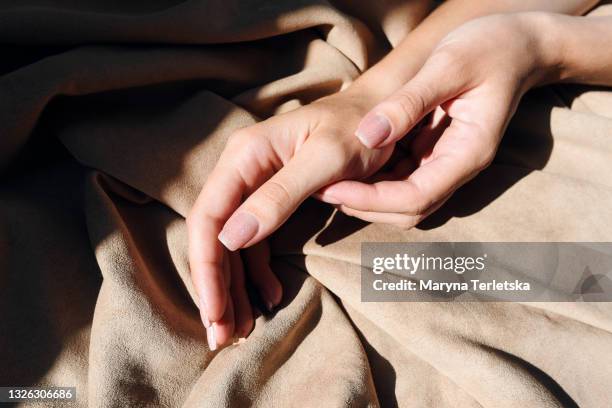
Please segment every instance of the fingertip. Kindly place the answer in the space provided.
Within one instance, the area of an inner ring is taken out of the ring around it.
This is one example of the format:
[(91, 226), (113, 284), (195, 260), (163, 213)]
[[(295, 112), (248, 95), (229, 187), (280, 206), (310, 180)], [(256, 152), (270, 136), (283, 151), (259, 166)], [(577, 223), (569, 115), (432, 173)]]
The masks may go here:
[(346, 191), (357, 187), (356, 182), (348, 180), (344, 180), (332, 184), (319, 191), (318, 195), (320, 200), (329, 204), (334, 205), (340, 205), (344, 203), (346, 196)]
[(254, 319), (252, 315), (247, 318), (244, 319), (240, 326), (237, 330), (236, 336), (240, 338), (247, 338), (253, 329), (254, 325)]
[(221, 323), (214, 323), (212, 326), (214, 330), (216, 343), (217, 347), (222, 347), (233, 342), (234, 329), (232, 326), (231, 328)]
[(364, 190), (364, 183), (346, 180), (345, 181), (341, 181), (327, 187), (325, 190), (321, 192), (322, 201), (326, 202), (335, 206), (344, 205), (348, 204), (353, 201), (355, 196), (363, 194)]
[(283, 294), (282, 286), (279, 284), (278, 288), (274, 291), (273, 299), (272, 304), (272, 310), (269, 311), (271, 311), (275, 310), (280, 304), (282, 300)]
[(234, 338), (235, 332), (235, 325), (233, 311), (230, 312), (232, 313), (226, 314), (225, 318), (218, 322), (213, 323), (212, 326), (214, 329), (216, 343), (218, 347), (222, 347), (232, 343)]
[(223, 317), (225, 312), (226, 304), (225, 297), (217, 302), (208, 302), (206, 309), (206, 317), (210, 323), (219, 322)]
[(356, 137), (360, 140), (363, 145), (371, 149), (379, 147), (390, 135), (392, 130), (391, 124), (388, 118), (384, 115), (378, 112), (370, 112), (361, 121), (355, 133)]
[(193, 281), (196, 289), (198, 306), (201, 320), (205, 327), (209, 327), (213, 323), (221, 320), (225, 312), (227, 300), (224, 278), (216, 273), (201, 273), (194, 275)]
[(319, 200), (332, 205), (339, 205), (343, 203), (332, 193), (334, 192), (327, 192), (327, 191), (318, 195)]
[(271, 312), (281, 303), (283, 294), (283, 289), (281, 283), (271, 269), (272, 268), (268, 268), (268, 275), (270, 278), (267, 283), (261, 290), (261, 295), (268, 311)]
[(323, 189), (320, 191), (312, 195), (312, 197), (322, 202), (329, 203), (327, 204), (336, 205), (341, 203), (334, 202), (338, 200), (330, 194), (325, 194)]
[(216, 334), (216, 324), (213, 324), (206, 328), (206, 331), (207, 341), (210, 351), (214, 351), (217, 349), (218, 345)]
[(234, 307), (235, 325), (235, 330), (234, 339), (241, 338), (246, 338), (252, 328), (253, 322), (253, 313), (249, 298), (246, 290), (245, 283), (244, 270), (241, 257), (238, 253), (234, 253), (230, 259), (232, 264), (232, 283), (230, 291)]
[(226, 286), (227, 285), (223, 270), (224, 266), (216, 263), (206, 262), (191, 262), (191, 273), (192, 281), (196, 292), (197, 300), (201, 318), (205, 326), (220, 320), (225, 312), (228, 296)]
[(218, 236), (219, 241), (230, 251), (235, 251), (241, 248), (249, 242), (257, 233), (259, 229), (259, 222), (255, 216), (245, 211), (233, 214), (225, 224)]

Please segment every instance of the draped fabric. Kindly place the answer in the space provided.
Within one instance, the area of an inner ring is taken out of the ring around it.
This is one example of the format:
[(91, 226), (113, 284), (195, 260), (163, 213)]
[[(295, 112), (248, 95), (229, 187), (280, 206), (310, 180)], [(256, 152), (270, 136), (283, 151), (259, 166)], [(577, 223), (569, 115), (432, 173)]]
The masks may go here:
[[(284, 301), (275, 313), (258, 317), (250, 338), (216, 352), (208, 351), (188, 271), (185, 217), (232, 131), (339, 91), (380, 58), (422, 19), (430, 6), (423, 1), (271, 0), (162, 0), (145, 1), (5, 0), (0, 5), (0, 318), (0, 385), (77, 386), (77, 406), (236, 406), (313, 407), (378, 406), (423, 407), (608, 406), (612, 400), (612, 305), (603, 303), (361, 303), (360, 298), (360, 242), (375, 241), (612, 241), (612, 91), (568, 85), (537, 89), (524, 99), (492, 166), (458, 192), (440, 211), (414, 230), (363, 223), (337, 213), (327, 205), (309, 199), (271, 239), (273, 269), (284, 284)], [(601, 6), (595, 13), (612, 13), (610, 6)]]

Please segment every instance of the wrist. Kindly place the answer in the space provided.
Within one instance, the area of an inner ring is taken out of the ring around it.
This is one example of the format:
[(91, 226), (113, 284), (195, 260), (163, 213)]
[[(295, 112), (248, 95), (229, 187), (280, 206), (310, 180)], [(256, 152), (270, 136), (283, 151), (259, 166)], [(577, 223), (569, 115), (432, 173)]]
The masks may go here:
[(557, 81), (601, 85), (610, 85), (612, 81), (612, 76), (610, 69), (612, 59), (607, 51), (612, 47), (612, 16), (584, 16), (580, 17), (564, 16), (558, 16), (553, 21), (552, 28), (557, 38)]
[(360, 76), (350, 87), (357, 92), (366, 94), (378, 102), (382, 101), (406, 84), (421, 69), (437, 42), (437, 37), (429, 32), (426, 27), (419, 26), (408, 34), (398, 46), (387, 56)]
[(524, 28), (529, 34), (530, 42), (533, 56), (532, 60), (532, 64), (527, 75), (527, 83), (529, 87), (539, 86), (561, 81), (568, 77), (570, 74), (568, 69), (567, 46), (565, 30), (568, 30), (565, 26), (566, 20), (571, 17), (554, 13), (538, 12), (526, 12), (518, 15)]

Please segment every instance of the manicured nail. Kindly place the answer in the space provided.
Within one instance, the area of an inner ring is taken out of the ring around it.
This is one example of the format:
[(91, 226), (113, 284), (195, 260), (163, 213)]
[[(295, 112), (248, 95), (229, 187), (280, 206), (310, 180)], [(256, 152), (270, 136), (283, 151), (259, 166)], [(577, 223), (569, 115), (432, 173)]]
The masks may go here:
[(321, 201), (333, 205), (340, 205), (341, 203), (341, 201), (339, 200), (331, 194), (327, 192), (325, 192), (320, 195), (320, 197)]
[(225, 247), (231, 251), (235, 251), (241, 248), (256, 235), (259, 228), (259, 224), (256, 218), (251, 214), (246, 212), (242, 212), (233, 215), (226, 223), (218, 237)]
[(217, 348), (217, 344), (215, 330), (215, 324), (212, 324), (211, 326), (206, 329), (207, 335), (207, 340), (209, 347), (210, 351), (215, 351)]
[(366, 147), (371, 148), (375, 148), (389, 136), (391, 132), (391, 126), (387, 118), (379, 114), (368, 114), (360, 123), (355, 134)]
[(201, 298), (200, 301), (200, 313), (201, 319), (206, 329), (210, 328), (211, 324), (207, 316), (206, 302), (205, 302), (203, 298)]

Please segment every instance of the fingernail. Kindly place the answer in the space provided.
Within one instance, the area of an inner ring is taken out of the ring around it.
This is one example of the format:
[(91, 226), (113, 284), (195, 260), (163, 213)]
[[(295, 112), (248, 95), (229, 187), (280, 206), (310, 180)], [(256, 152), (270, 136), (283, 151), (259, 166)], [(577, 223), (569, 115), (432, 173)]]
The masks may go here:
[(211, 326), (206, 329), (207, 335), (207, 340), (209, 347), (210, 351), (215, 351), (217, 348), (216, 336), (215, 331), (215, 324), (212, 324)]
[(330, 193), (326, 192), (325, 192), (321, 194), (321, 200), (326, 203), (334, 205), (340, 205), (341, 203), (341, 201), (339, 200)]
[(256, 218), (252, 214), (245, 212), (235, 214), (227, 221), (218, 237), (225, 247), (231, 251), (234, 251), (242, 247), (255, 236), (259, 228), (259, 224)]
[(391, 133), (391, 126), (387, 118), (379, 114), (368, 114), (360, 123), (355, 134), (366, 147), (370, 148), (374, 148), (384, 141)]
[(207, 316), (206, 305), (206, 303), (202, 297), (200, 300), (200, 313), (201, 319), (206, 329), (210, 328), (211, 324)]

